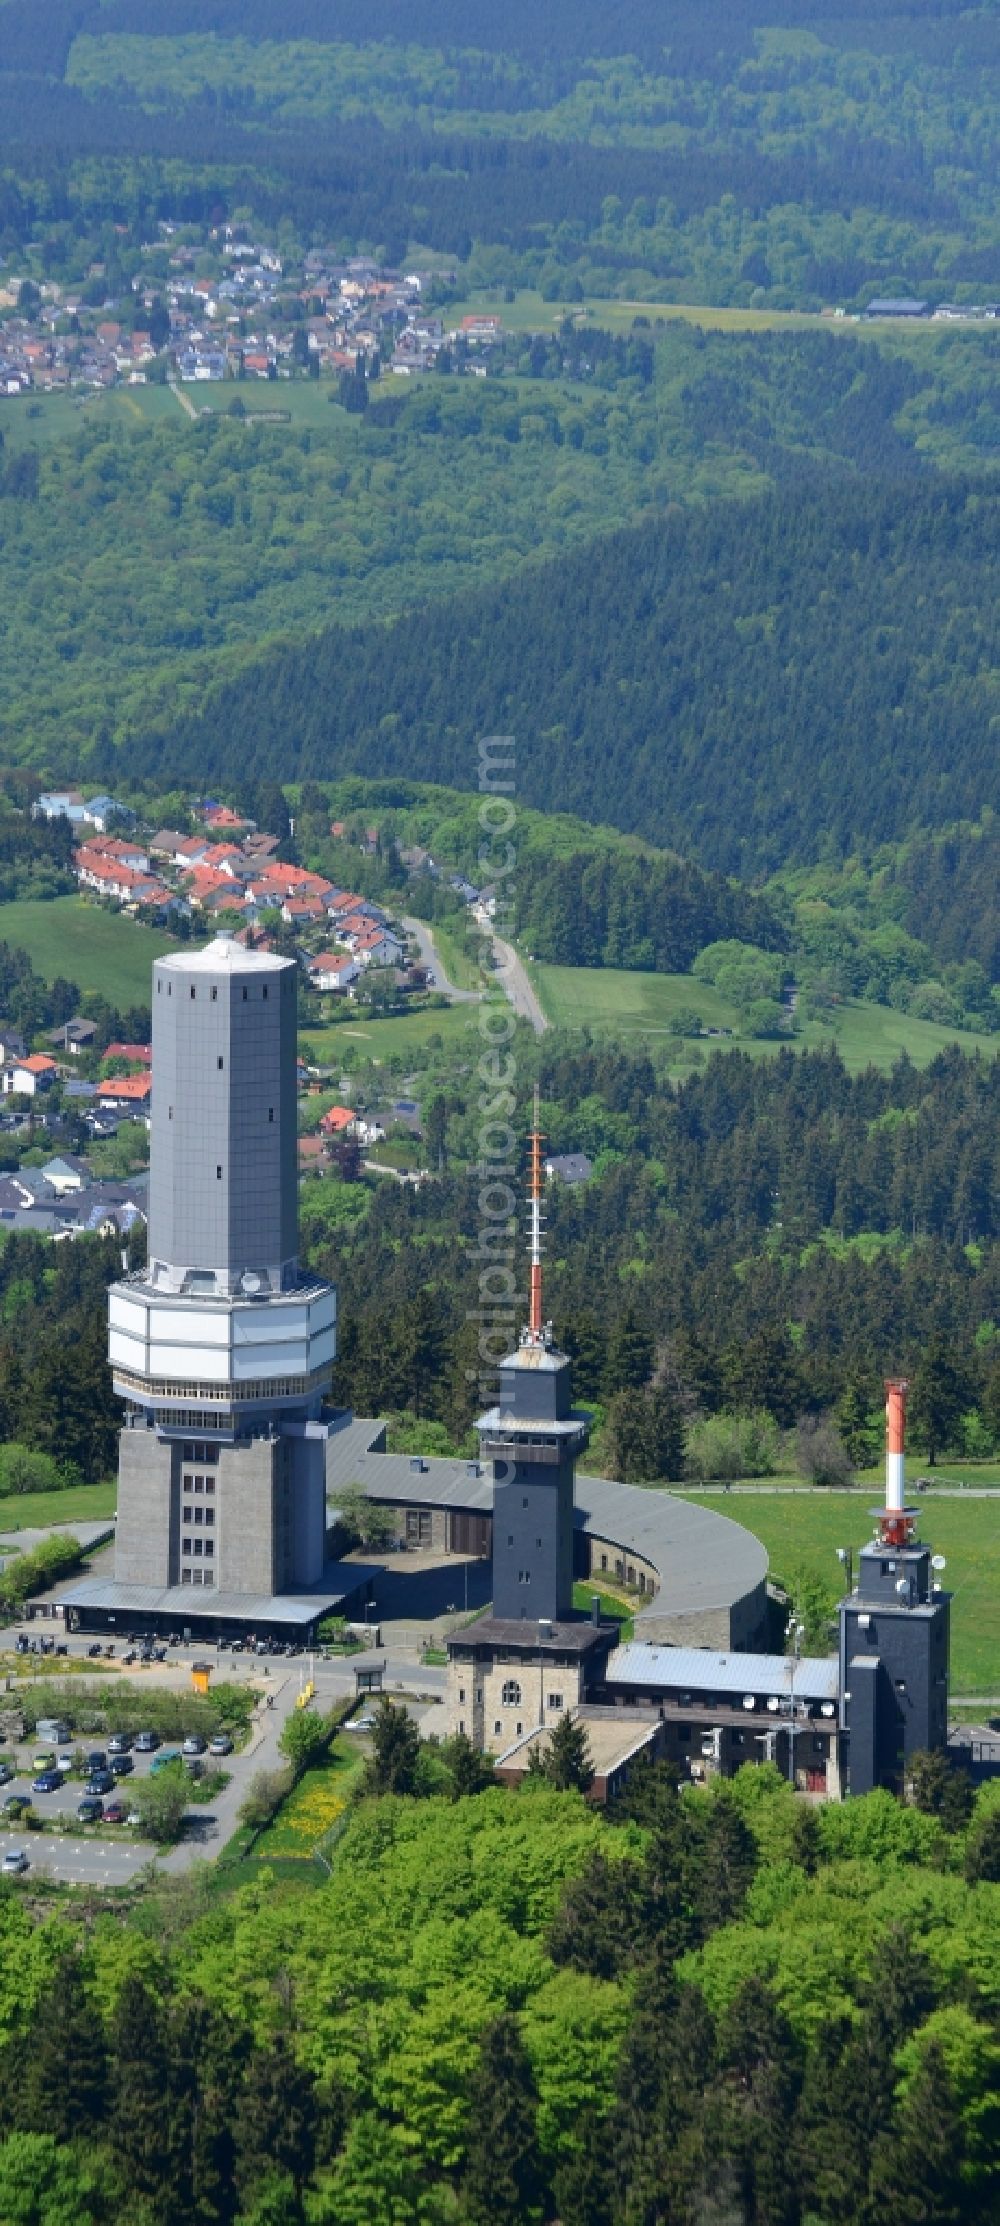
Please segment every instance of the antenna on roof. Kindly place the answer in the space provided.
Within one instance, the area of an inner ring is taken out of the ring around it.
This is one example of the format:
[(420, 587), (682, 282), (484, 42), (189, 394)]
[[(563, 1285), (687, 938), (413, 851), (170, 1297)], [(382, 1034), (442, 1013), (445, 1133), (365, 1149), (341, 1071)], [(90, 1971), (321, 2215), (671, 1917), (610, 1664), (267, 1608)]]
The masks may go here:
[(541, 1207), (543, 1184), (542, 1159), (542, 1134), (539, 1124), (539, 1088), (536, 1082), (533, 1095), (533, 1125), (530, 1134), (530, 1176), (529, 1181), (531, 1253), (530, 1258), (530, 1289), (529, 1330), (533, 1340), (541, 1340), (543, 1332), (541, 1255), (542, 1251), (541, 1222)]

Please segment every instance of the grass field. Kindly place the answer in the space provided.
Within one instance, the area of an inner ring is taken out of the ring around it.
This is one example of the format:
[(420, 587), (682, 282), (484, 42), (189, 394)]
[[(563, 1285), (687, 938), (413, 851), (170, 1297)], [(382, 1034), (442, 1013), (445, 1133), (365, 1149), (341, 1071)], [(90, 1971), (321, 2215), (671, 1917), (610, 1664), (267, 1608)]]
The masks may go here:
[(48, 901), (26, 901), (0, 905), (0, 939), (25, 950), (38, 973), (49, 982), (60, 976), (75, 981), (81, 990), (98, 991), (119, 1007), (150, 1004), (152, 960), (177, 946), (176, 939), (71, 895)]
[[(603, 1034), (656, 1036), (668, 1041), (671, 1019), (684, 1007), (699, 1011), (705, 1026), (730, 1028), (734, 1035), (721, 1040), (726, 1049), (732, 1041), (755, 1056), (766, 1056), (779, 1048), (778, 1042), (740, 1037), (737, 1011), (712, 987), (688, 976), (653, 974), (603, 969), (577, 969), (536, 964), (530, 968), (542, 1005), (553, 1025), (570, 1028), (586, 1025)], [(889, 1008), (851, 1002), (823, 1021), (807, 1021), (794, 1038), (784, 1039), (800, 1050), (835, 1040), (849, 1072), (859, 1071), (870, 1064), (888, 1069), (904, 1049), (916, 1065), (926, 1065), (948, 1044), (957, 1042), (963, 1050), (995, 1056), (1000, 1049), (1000, 1038), (980, 1036), (913, 1018)], [(673, 1065), (682, 1068), (690, 1059), (679, 1041)], [(711, 1042), (700, 1042), (702, 1052), (712, 1048)]]
[(77, 1521), (97, 1521), (114, 1515), (117, 1505), (117, 1484), (113, 1479), (94, 1485), (84, 1485), (59, 1491), (14, 1494), (0, 1497), (0, 1535), (17, 1530), (42, 1528), (55, 1523), (71, 1523)]
[[(957, 1699), (963, 1694), (989, 1696), (1000, 1693), (1000, 1499), (939, 1500), (931, 1497), (921, 1510), (919, 1530), (948, 1563), (943, 1582), (953, 1596), (951, 1646), (952, 1690)], [(857, 1548), (871, 1540), (873, 1526), (869, 1510), (882, 1495), (874, 1489), (869, 1492), (755, 1493), (726, 1498), (724, 1512), (760, 1539), (768, 1553), (772, 1575), (781, 1580), (797, 1568), (807, 1567), (835, 1586), (840, 1582), (836, 1553), (839, 1546)], [(684, 1494), (721, 1513), (719, 1494)]]
[(423, 1010), (387, 1019), (372, 1020), (362, 1015), (327, 1028), (308, 1026), (301, 1031), (303, 1040), (315, 1051), (318, 1064), (336, 1066), (348, 1048), (378, 1062), (394, 1056), (406, 1057), (427, 1050), (431, 1038), (438, 1036), (449, 1049), (458, 1049), (468, 1041), (471, 1057), (475, 1051), (476, 1008), (462, 1005), (434, 1010)]

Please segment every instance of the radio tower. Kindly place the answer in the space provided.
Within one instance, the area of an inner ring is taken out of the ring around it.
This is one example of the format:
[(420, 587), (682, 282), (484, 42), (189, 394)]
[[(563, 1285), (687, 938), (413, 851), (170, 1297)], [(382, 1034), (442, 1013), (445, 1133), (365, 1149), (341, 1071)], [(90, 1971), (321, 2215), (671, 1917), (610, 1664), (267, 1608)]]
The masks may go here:
[(528, 1327), (524, 1342), (536, 1345), (551, 1343), (551, 1333), (543, 1326), (542, 1293), (542, 1202), (543, 1184), (542, 1153), (543, 1134), (539, 1125), (539, 1090), (536, 1082), (533, 1098), (533, 1125), (530, 1135), (529, 1199), (530, 1203), (530, 1294)]

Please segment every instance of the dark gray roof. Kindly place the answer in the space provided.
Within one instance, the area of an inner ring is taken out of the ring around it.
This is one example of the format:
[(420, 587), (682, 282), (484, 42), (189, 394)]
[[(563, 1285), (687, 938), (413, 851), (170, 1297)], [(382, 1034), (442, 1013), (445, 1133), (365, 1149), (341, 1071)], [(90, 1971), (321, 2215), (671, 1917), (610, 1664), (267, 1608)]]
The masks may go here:
[[(644, 1615), (657, 1616), (728, 1608), (766, 1581), (767, 1555), (759, 1541), (735, 1522), (664, 1489), (639, 1487), (577, 1474), (574, 1524), (587, 1535), (650, 1563), (661, 1583), (648, 1607), (637, 1612), (636, 1629), (641, 1634)], [(381, 1503), (492, 1514), (493, 1480), (491, 1465), (452, 1458), (424, 1457), (417, 1467), (409, 1456), (372, 1450), (386, 1425), (375, 1421), (351, 1421), (331, 1436), (327, 1446), (327, 1490), (334, 1504), (339, 1491), (353, 1483)]]
[(593, 1172), (593, 1166), (589, 1157), (584, 1153), (571, 1153), (546, 1157), (544, 1164), (544, 1169), (547, 1176), (553, 1176), (567, 1183), (574, 1184), (588, 1180)]
[(319, 1615), (336, 1610), (382, 1572), (359, 1563), (328, 1564), (322, 1583), (314, 1589), (286, 1595), (241, 1594), (187, 1586), (161, 1587), (117, 1582), (110, 1578), (86, 1578), (59, 1593), (59, 1604), (66, 1608), (81, 1608), (125, 1616), (168, 1615), (179, 1621), (207, 1615), (248, 1624), (267, 1621), (306, 1626)]

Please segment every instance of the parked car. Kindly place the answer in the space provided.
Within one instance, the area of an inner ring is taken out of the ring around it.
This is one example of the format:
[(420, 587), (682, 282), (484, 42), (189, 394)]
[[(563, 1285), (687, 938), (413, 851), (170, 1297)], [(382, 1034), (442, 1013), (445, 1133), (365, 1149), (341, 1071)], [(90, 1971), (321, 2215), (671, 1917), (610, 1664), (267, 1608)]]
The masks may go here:
[(122, 1825), (128, 1821), (129, 1813), (125, 1804), (119, 1801), (112, 1801), (105, 1804), (103, 1813), (104, 1821), (111, 1824)]
[(91, 1823), (101, 1821), (104, 1814), (102, 1799), (95, 1796), (87, 1795), (78, 1803), (77, 1816), (82, 1823)]
[(207, 1749), (207, 1740), (200, 1734), (195, 1733), (187, 1736), (183, 1741), (182, 1752), (184, 1756), (198, 1756), (204, 1754)]
[(159, 1747), (161, 1743), (159, 1735), (152, 1731), (144, 1731), (135, 1736), (134, 1749), (136, 1753), (153, 1754)]
[(55, 1769), (41, 1771), (34, 1779), (34, 1790), (39, 1793), (50, 1793), (61, 1789), (64, 1781), (62, 1773)]
[(0, 1785), (8, 1784), (13, 1780), (15, 1773), (11, 1766), (5, 1762), (0, 1765)]
[(54, 1752), (42, 1751), (32, 1757), (32, 1769), (34, 1773), (50, 1771), (56, 1767), (56, 1756)]
[(226, 1756), (233, 1752), (233, 1741), (227, 1733), (219, 1733), (212, 1738), (209, 1743), (209, 1754), (217, 1757)]
[(91, 1772), (85, 1782), (85, 1792), (89, 1795), (102, 1795), (113, 1790), (115, 1785), (114, 1777), (109, 1769), (102, 1769)]
[(133, 1758), (129, 1754), (115, 1753), (110, 1758), (109, 1767), (116, 1781), (131, 1774), (134, 1769)]
[(180, 1748), (166, 1748), (155, 1756), (150, 1768), (150, 1775), (156, 1774), (182, 1760)]
[(77, 1767), (77, 1757), (75, 1752), (69, 1749), (63, 1749), (56, 1756), (56, 1767), (64, 1776), (70, 1773)]
[(131, 1735), (124, 1733), (113, 1733), (108, 1740), (108, 1756), (117, 1756), (127, 1755), (131, 1750), (133, 1742)]
[(23, 1849), (12, 1849), (5, 1852), (2, 1859), (2, 1870), (4, 1874), (9, 1876), (18, 1875), (26, 1871), (29, 1867), (29, 1858)]
[(84, 1757), (85, 1766), (88, 1771), (106, 1769), (108, 1760), (106, 1750), (89, 1750)]

